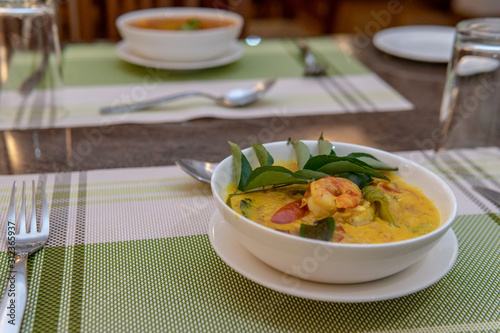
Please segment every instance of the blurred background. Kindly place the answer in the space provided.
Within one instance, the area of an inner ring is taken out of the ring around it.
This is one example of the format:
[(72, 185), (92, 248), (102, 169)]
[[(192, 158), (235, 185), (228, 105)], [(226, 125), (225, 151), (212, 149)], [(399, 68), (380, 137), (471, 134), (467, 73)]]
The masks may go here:
[[(371, 36), (379, 30), (394, 26), (424, 24), (453, 26), (463, 18), (487, 15), (492, 16), (500, 14), (488, 6), (499, 7), (500, 0), (318, 0), (146, 0), (66, 0), (59, 3), (60, 26), (63, 42), (79, 42), (118, 41), (120, 37), (115, 27), (115, 18), (126, 12), (146, 8), (180, 6), (211, 7), (225, 9), (237, 12), (244, 16), (246, 23), (241, 37), (256, 35), (264, 38), (314, 36), (336, 33), (362, 33)], [(473, 12), (468, 6), (473, 3), (480, 12)]]

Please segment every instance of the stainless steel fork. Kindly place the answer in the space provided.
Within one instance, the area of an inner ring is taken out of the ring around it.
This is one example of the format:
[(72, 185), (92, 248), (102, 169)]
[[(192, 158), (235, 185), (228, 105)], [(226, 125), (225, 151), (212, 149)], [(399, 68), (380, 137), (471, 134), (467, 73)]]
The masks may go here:
[(42, 184), (42, 205), (40, 231), (37, 230), (36, 198), (35, 193), (35, 182), (32, 183), (32, 208), (30, 228), (27, 231), (26, 217), (25, 183), (23, 180), (22, 193), (21, 213), (19, 220), (19, 231), (16, 235), (15, 203), (16, 181), (13, 185), (8, 212), (8, 216), (6, 230), (6, 238), (8, 250), (8, 262), (10, 270), (7, 285), (0, 307), (0, 332), (19, 332), (21, 325), (27, 298), (27, 260), (29, 255), (42, 247), (46, 244), (49, 234), (49, 219), (46, 195), (45, 192), (45, 184)]
[(304, 73), (305, 76), (323, 76), (327, 75), (328, 63), (323, 60), (319, 58), (312, 52), (307, 43), (304, 39), (300, 39), (295, 42), (301, 52), (305, 66)]

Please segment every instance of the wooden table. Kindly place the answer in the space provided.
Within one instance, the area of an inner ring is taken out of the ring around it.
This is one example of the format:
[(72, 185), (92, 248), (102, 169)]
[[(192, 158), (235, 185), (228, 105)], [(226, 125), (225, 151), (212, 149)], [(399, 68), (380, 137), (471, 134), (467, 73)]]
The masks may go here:
[(131, 124), (106, 127), (2, 131), (0, 138), (0, 174), (15, 174), (71, 171), (109, 168), (172, 165), (178, 158), (194, 158), (212, 161), (219, 161), (229, 154), (227, 139), (246, 147), (252, 142), (267, 142), (287, 139), (291, 137), (297, 139), (316, 139), (322, 131), (326, 139), (367, 145), (390, 151), (396, 151), (433, 148), (429, 139), (436, 135), (439, 125), (439, 111), (444, 84), (446, 65), (425, 63), (396, 58), (383, 53), (374, 48), (366, 37), (347, 35), (335, 35), (335, 40), (349, 53), (363, 63), (415, 105), (413, 111), (361, 113), (273, 119), (267, 118), (244, 120), (200, 119), (179, 123), (168, 123), (141, 125)]

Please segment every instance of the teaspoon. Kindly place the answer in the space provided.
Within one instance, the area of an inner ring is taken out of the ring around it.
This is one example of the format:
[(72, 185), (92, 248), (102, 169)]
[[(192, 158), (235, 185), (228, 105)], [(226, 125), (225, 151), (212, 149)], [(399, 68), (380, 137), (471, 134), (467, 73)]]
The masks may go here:
[(102, 107), (100, 110), (101, 114), (107, 114), (129, 112), (140, 110), (160, 104), (186, 97), (194, 97), (192, 96), (205, 97), (214, 100), (218, 105), (226, 107), (239, 107), (247, 105), (254, 102), (263, 97), (266, 92), (272, 87), (276, 80), (271, 78), (266, 80), (257, 82), (254, 86), (234, 89), (221, 96), (217, 96), (203, 92), (194, 91), (192, 92), (185, 92), (171, 95), (150, 100), (123, 105)]
[(214, 171), (218, 164), (216, 163), (212, 163), (203, 161), (188, 159), (182, 159), (175, 161), (176, 165), (189, 175), (198, 180), (206, 183), (210, 183), (212, 175)]

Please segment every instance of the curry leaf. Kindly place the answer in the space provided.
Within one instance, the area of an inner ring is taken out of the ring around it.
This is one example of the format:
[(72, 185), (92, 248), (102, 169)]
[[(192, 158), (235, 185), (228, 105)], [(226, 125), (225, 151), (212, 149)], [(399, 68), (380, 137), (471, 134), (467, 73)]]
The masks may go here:
[(330, 241), (333, 236), (335, 228), (335, 222), (332, 217), (328, 217), (321, 220), (316, 221), (311, 225), (301, 224), (299, 231), (299, 235), (302, 237), (326, 241)]
[(321, 135), (319, 139), (318, 140), (318, 154), (321, 155), (329, 155), (331, 154), (335, 155), (335, 153), (333, 150), (333, 144), (329, 141), (324, 140), (323, 137), (323, 133), (321, 133)]
[(250, 164), (245, 155), (242, 155), (241, 160), (242, 167), (241, 176), (239, 184), (239, 188), (241, 188), (242, 189), (245, 183), (246, 185), (247, 181), (247, 180), (252, 171), (252, 168)]
[(240, 201), (240, 209), (243, 215), (244, 216), (248, 218), (251, 217), (251, 212), (253, 209), (254, 204), (253, 200), (249, 198), (245, 198)]
[(242, 153), (240, 147), (236, 144), (230, 141), (228, 141), (228, 143), (230, 147), (233, 159), (233, 170), (235, 177), (235, 182), (238, 184), (240, 182), (241, 174), (241, 159)]
[(364, 173), (348, 172), (344, 172), (346, 173), (341, 173), (336, 176), (339, 177), (345, 178), (353, 182), (354, 183), (361, 189), (373, 182), (373, 178)]
[(293, 175), (275, 171), (268, 171), (263, 173), (262, 173), (251, 181), (247, 185), (245, 189), (247, 191), (252, 189), (259, 188), (264, 186), (277, 185), (305, 184), (309, 183), (307, 180), (294, 177)]
[(330, 176), (327, 174), (311, 170), (300, 170), (296, 172), (293, 172), (286, 168), (281, 166), (263, 166), (261, 167), (257, 167), (249, 176), (244, 191), (247, 193), (254, 189), (269, 186), (274, 186), (274, 187), (286, 185), (299, 184), (307, 184), (308, 182)]
[(373, 156), (365, 153), (352, 153), (347, 156), (337, 156), (333, 150), (331, 142), (324, 140), (322, 133), (318, 141), (318, 150), (320, 154), (312, 157), (307, 145), (300, 141), (288, 140), (288, 144), (292, 144), (296, 153), (298, 168), (298, 172), (293, 172), (285, 167), (273, 166), (274, 159), (262, 144), (252, 144), (252, 145), (261, 166), (253, 170), (249, 162), (237, 144), (229, 142), (233, 158), (233, 165), (238, 191), (246, 192), (270, 186), (279, 187), (294, 184), (303, 184), (330, 176), (337, 176), (349, 179), (358, 185), (361, 190), (373, 181), (372, 177), (389, 180), (388, 178), (378, 170), (397, 170), (397, 168), (390, 167)]
[(265, 186), (275, 185), (294, 184), (307, 184), (307, 179), (300, 177), (296, 175), (291, 171), (283, 167), (279, 166), (263, 166), (255, 169), (250, 175), (244, 189), (246, 191), (253, 189), (258, 188)]
[(305, 169), (315, 170), (321, 172), (326, 173), (332, 176), (336, 175), (340, 173), (349, 172), (353, 172), (364, 173), (370, 176), (383, 179), (388, 179), (382, 173), (374, 169), (367, 164), (354, 158), (344, 156), (324, 155), (317, 155), (308, 160), (304, 168)]
[(271, 165), (274, 163), (274, 160), (270, 153), (267, 150), (262, 144), (254, 143), (252, 145), (255, 152), (260, 165), (262, 166)]
[(310, 151), (308, 146), (304, 143), (300, 141), (293, 141), (289, 139), (289, 143), (293, 145), (296, 155), (298, 166), (298, 170), (304, 169), (303, 168), (306, 163), (311, 157)]
[(350, 153), (350, 154), (346, 156), (350, 157), (355, 158), (369, 165), (373, 168), (379, 170), (385, 170), (396, 171), (399, 169), (396, 167), (392, 167), (386, 164), (375, 157), (369, 154), (365, 153)]
[(330, 163), (320, 168), (315, 171), (323, 172), (332, 175), (337, 175), (341, 173), (350, 172), (364, 173), (366, 175), (387, 180), (388, 178), (378, 171), (372, 168), (367, 168), (356, 164), (349, 161), (339, 161)]
[(250, 175), (247, 180), (247, 182), (251, 182), (251, 181), (262, 173), (266, 172), (271, 171), (286, 173), (291, 175), (295, 174), (292, 171), (282, 166), (261, 166), (256, 168), (255, 168)]
[(242, 152), (239, 146), (232, 142), (228, 141), (232, 153), (233, 159), (233, 167), (236, 180), (238, 190), (244, 190), (244, 188), (248, 178), (252, 171), (252, 168), (246, 157)]
[(368, 201), (375, 204), (377, 207), (379, 215), (384, 221), (388, 222), (389, 225), (393, 226), (397, 226), (389, 209), (389, 203), (387, 198), (381, 190), (375, 186), (367, 186), (362, 189), (363, 198)]
[(339, 159), (335, 156), (322, 155), (318, 155), (310, 158), (304, 166), (305, 169), (314, 170), (316, 170), (325, 165), (331, 162), (336, 161)]
[(325, 177), (329, 177), (329, 175), (328, 174), (312, 170), (303, 169), (296, 172), (295, 171), (295, 175), (299, 175), (297, 176), (302, 177), (312, 181), (320, 179)]

